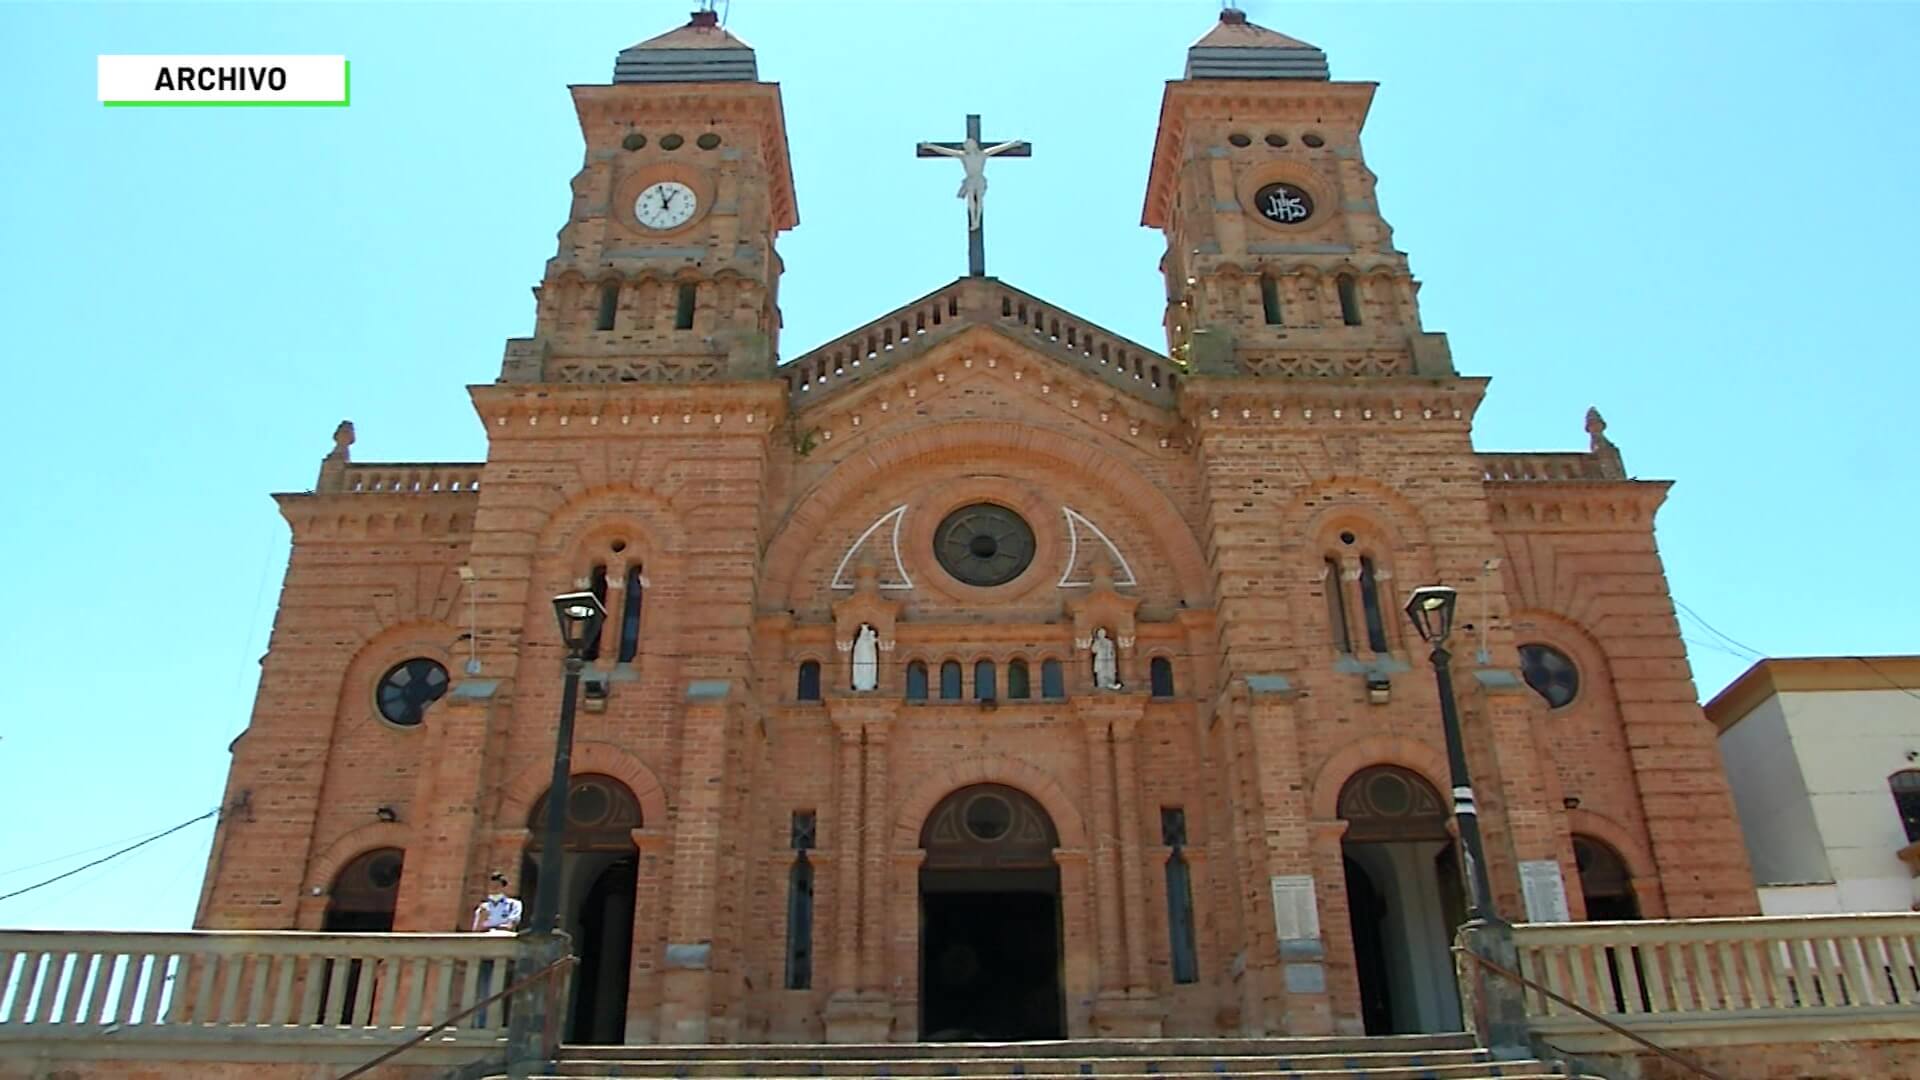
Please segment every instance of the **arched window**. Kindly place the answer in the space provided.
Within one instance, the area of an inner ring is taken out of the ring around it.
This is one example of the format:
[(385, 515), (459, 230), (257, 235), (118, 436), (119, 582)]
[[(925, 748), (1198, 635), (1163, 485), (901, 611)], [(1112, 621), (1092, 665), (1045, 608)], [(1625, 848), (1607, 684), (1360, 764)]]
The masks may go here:
[(905, 699), (911, 701), (926, 701), (928, 696), (928, 672), (926, 664), (918, 659), (910, 662), (906, 670)]
[(1361, 312), (1356, 283), (1352, 276), (1343, 274), (1337, 278), (1336, 285), (1343, 322), (1349, 326), (1358, 326), (1362, 324)]
[[(603, 564), (596, 564), (590, 571), (589, 590), (604, 606), (608, 593), (608, 567)], [(600, 654), (600, 640), (597, 636), (593, 641), (589, 642), (582, 654), (586, 661), (598, 661)], [(603, 627), (601, 636), (605, 636)]]
[(810, 660), (802, 662), (798, 670), (796, 699), (800, 701), (818, 701), (821, 697), (821, 668), (817, 661)]
[(1184, 809), (1176, 807), (1162, 807), (1161, 812), (1163, 843), (1170, 851), (1165, 871), (1170, 949), (1174, 981), (1183, 984), (1197, 982), (1197, 953), (1190, 869), (1183, 850), (1187, 843), (1187, 827)]
[(974, 689), (976, 699), (982, 701), (995, 700), (997, 688), (996, 667), (993, 661), (983, 659), (976, 662), (974, 669)]
[(1173, 670), (1170, 660), (1165, 657), (1154, 657), (1150, 663), (1150, 686), (1151, 696), (1158, 698), (1171, 698), (1175, 693)]
[(1378, 655), (1389, 651), (1386, 629), (1380, 602), (1376, 570), (1372, 558), (1363, 556), (1360, 561), (1360, 586), (1364, 617), (1369, 648)]
[(1028, 663), (1022, 659), (1016, 659), (1009, 662), (1007, 685), (1007, 695), (1009, 699), (1022, 700), (1031, 698), (1031, 690)]
[(1920, 769), (1908, 769), (1894, 773), (1888, 780), (1909, 843), (1920, 843)]
[(942, 663), (940, 671), (940, 699), (945, 700), (959, 700), (962, 695), (962, 670), (958, 661), (949, 660)]
[(1576, 867), (1589, 921), (1637, 920), (1640, 916), (1638, 904), (1624, 860), (1612, 847), (1597, 839), (1577, 834), (1571, 838)]
[(1262, 275), (1260, 285), (1263, 314), (1265, 324), (1273, 326), (1283, 325), (1283, 315), (1278, 285), (1274, 278)]
[(635, 659), (639, 642), (644, 586), (641, 568), (636, 564), (628, 569), (625, 585), (625, 602), (620, 631), (618, 658), (619, 663), (630, 663)]
[(1065, 699), (1063, 667), (1058, 659), (1045, 659), (1042, 664), (1042, 698), (1047, 699)]
[(609, 331), (614, 329), (620, 295), (620, 288), (618, 282), (606, 282), (601, 288), (595, 329), (601, 331)]
[(814, 874), (807, 852), (815, 847), (816, 819), (814, 811), (798, 811), (791, 815), (790, 844), (796, 854), (790, 869), (789, 884), (786, 963), (784, 985), (786, 989), (807, 989), (811, 987)]
[(1325, 573), (1323, 587), (1325, 592), (1332, 643), (1340, 653), (1352, 653), (1352, 648), (1340, 566), (1337, 560), (1329, 558), (1325, 560)]
[(681, 330), (693, 328), (697, 296), (697, 284), (686, 283), (678, 286), (676, 293), (676, 300), (674, 328)]

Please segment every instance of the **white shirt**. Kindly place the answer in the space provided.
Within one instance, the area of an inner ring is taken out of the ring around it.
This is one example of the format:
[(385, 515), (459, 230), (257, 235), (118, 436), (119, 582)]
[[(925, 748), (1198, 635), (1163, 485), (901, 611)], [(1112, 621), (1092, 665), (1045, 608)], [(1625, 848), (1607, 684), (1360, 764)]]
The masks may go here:
[(523, 904), (517, 899), (504, 895), (497, 898), (490, 897), (477, 906), (474, 916), (475, 930), (515, 930), (522, 916)]

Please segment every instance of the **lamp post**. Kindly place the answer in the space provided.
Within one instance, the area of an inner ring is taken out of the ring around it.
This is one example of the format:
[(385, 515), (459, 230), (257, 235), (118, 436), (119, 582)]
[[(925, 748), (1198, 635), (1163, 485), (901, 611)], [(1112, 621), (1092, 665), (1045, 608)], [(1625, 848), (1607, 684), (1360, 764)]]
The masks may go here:
[(1430, 656), (1437, 684), (1452, 787), (1453, 811), (1464, 850), (1468, 889), (1468, 917), (1470, 922), (1487, 921), (1495, 916), (1485, 867), (1484, 850), (1450, 674), (1450, 653), (1444, 645), (1451, 631), (1457, 596), (1455, 588), (1434, 584), (1414, 590), (1405, 609), (1421, 638), (1432, 645)]
[(604, 605), (591, 591), (557, 595), (552, 601), (566, 653), (562, 701), (546, 809), (547, 814), (541, 842), (543, 879), (538, 887), (530, 929), (537, 934), (552, 934), (558, 930), (559, 902), (564, 880), (562, 870), (564, 830), (569, 811), (571, 758), (578, 687), (587, 649), (597, 640), (606, 616)]

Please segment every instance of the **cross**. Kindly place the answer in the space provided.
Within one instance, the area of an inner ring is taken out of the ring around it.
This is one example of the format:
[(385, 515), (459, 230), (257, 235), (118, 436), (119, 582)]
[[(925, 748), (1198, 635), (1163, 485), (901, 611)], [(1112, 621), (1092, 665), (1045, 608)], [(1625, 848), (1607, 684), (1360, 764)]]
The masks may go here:
[(916, 157), (945, 157), (959, 159), (966, 174), (956, 196), (966, 202), (969, 221), (969, 276), (984, 277), (983, 200), (987, 185), (984, 170), (987, 159), (996, 156), (1031, 157), (1031, 143), (1016, 140), (984, 146), (980, 134), (980, 115), (968, 114), (966, 118), (966, 138), (961, 142), (921, 142), (917, 144)]

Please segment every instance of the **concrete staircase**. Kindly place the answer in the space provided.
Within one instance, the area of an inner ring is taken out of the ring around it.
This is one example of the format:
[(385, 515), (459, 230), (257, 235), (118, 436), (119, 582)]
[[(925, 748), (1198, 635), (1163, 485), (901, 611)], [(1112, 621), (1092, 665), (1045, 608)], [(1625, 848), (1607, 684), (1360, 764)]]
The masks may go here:
[(1150, 1077), (1154, 1080), (1309, 1080), (1351, 1076), (1368, 1080), (1542, 1080), (1577, 1076), (1561, 1065), (1538, 1061), (1495, 1061), (1463, 1035), (1356, 1037), (1141, 1039), (1085, 1039), (1029, 1043), (875, 1044), (639, 1046), (567, 1046), (554, 1070), (542, 1078), (650, 1078), (654, 1080), (796, 1080), (819, 1077), (904, 1079), (957, 1077), (1008, 1080), (1023, 1077)]

